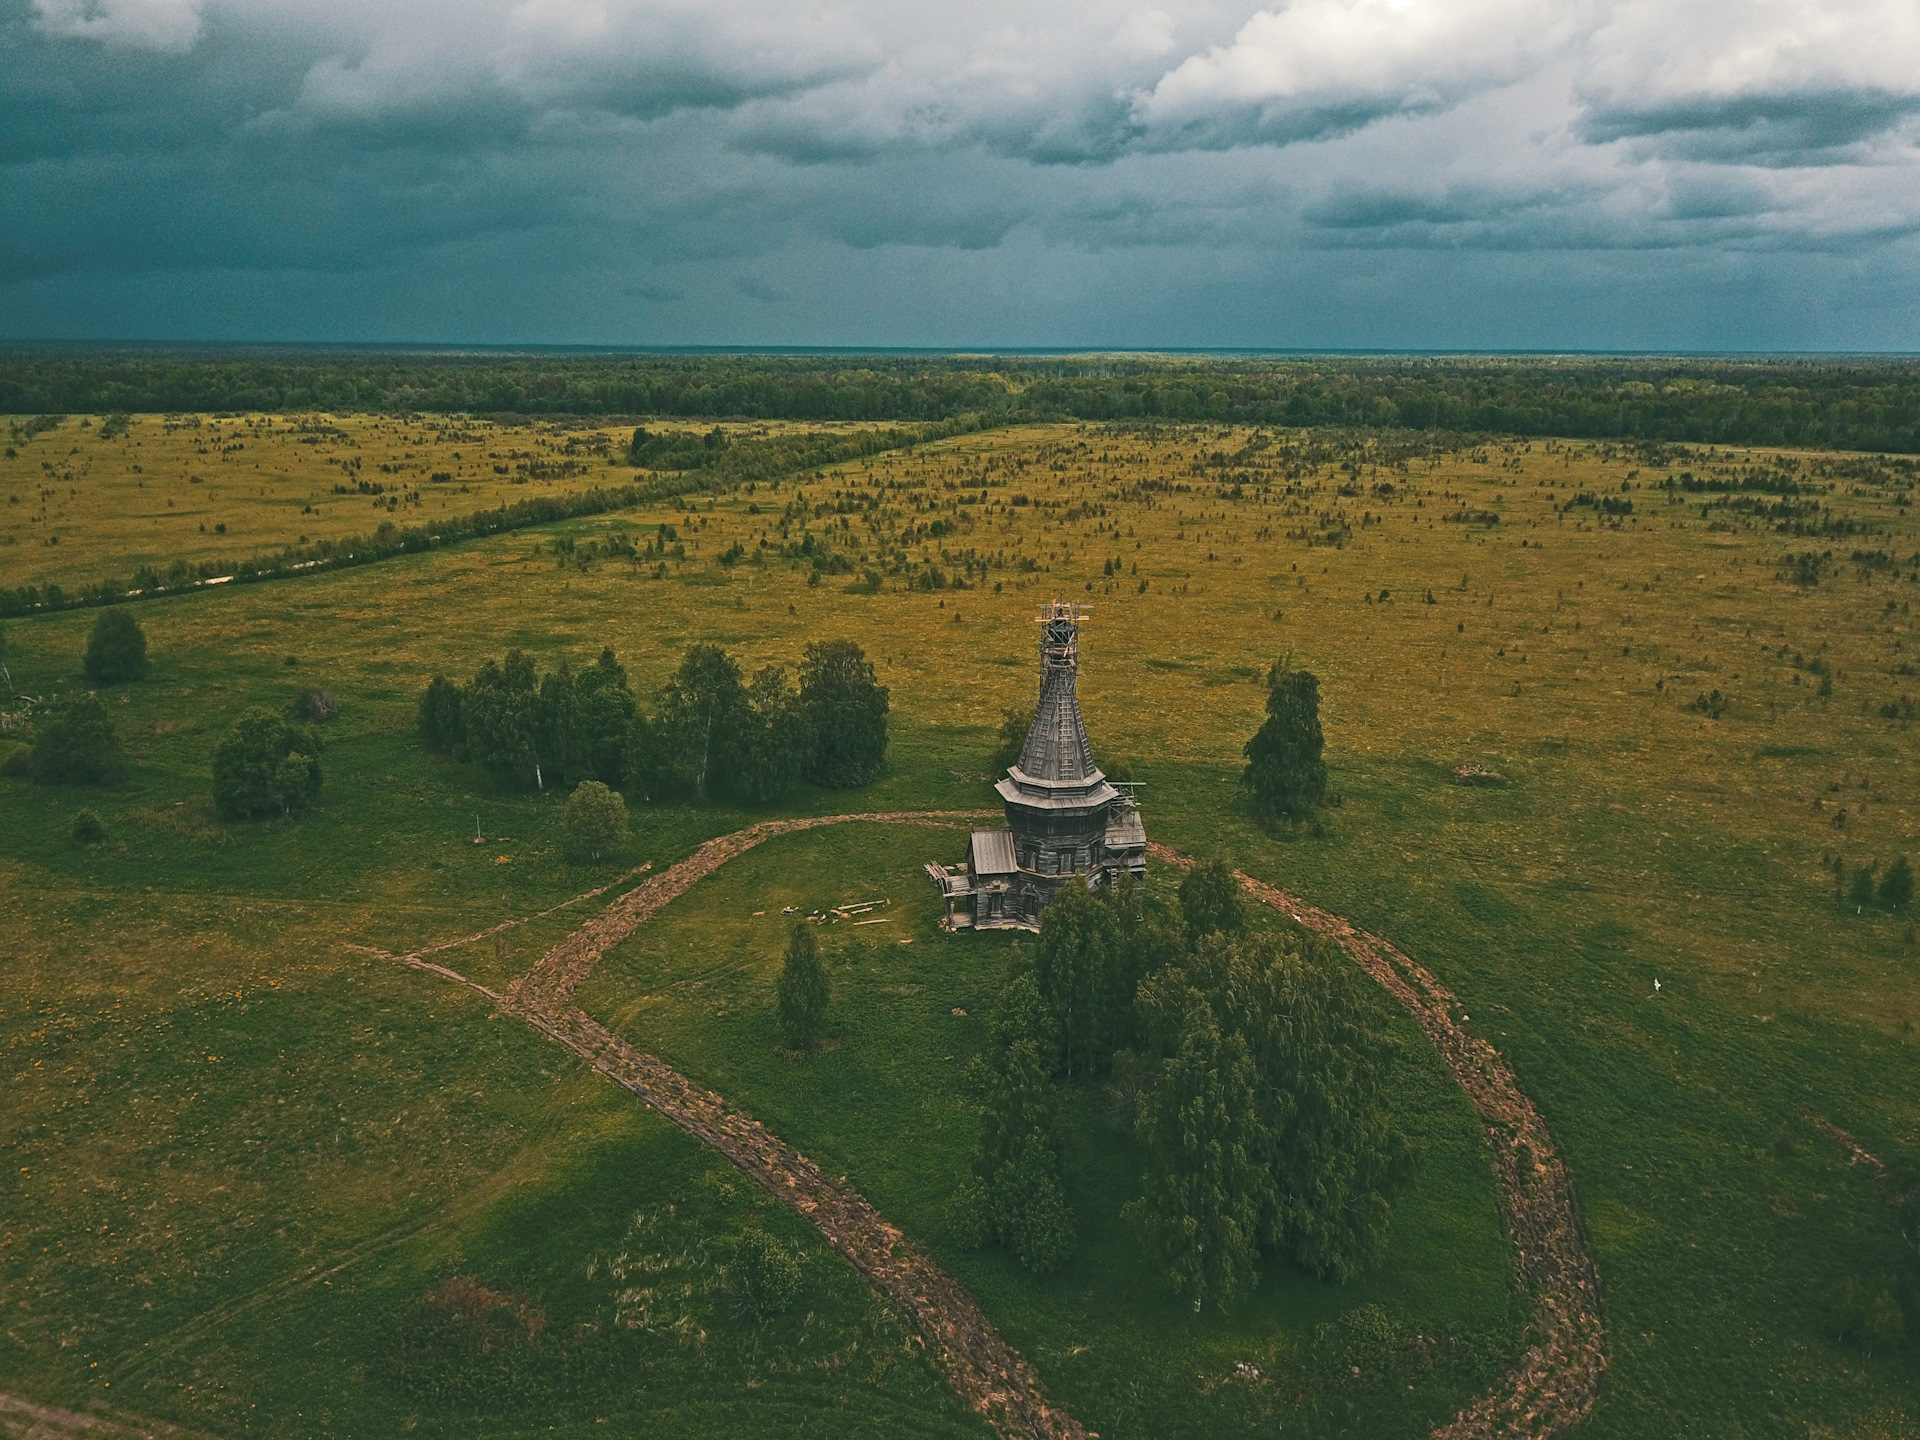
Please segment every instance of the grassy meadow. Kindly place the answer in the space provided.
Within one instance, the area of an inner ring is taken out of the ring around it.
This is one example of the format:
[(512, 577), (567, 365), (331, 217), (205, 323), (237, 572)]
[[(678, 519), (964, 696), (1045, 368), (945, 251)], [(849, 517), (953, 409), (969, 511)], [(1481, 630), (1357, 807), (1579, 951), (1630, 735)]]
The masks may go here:
[[(120, 787), (70, 792), (0, 778), (6, 1186), (0, 1212), (0, 1389), (53, 1404), (104, 1404), (225, 1435), (589, 1432), (601, 1421), (694, 1435), (984, 1433), (825, 1245), (690, 1141), (473, 996), (349, 948), (408, 949), (540, 912), (649, 860), (658, 869), (763, 811), (638, 805), (629, 853), (592, 868), (562, 862), (556, 799), (498, 793), (476, 772), (426, 755), (410, 729), (421, 687), (519, 644), (547, 664), (612, 648), (647, 695), (695, 639), (725, 644), (749, 670), (840, 634), (864, 644), (894, 698), (892, 772), (864, 792), (797, 794), (790, 813), (984, 805), (1000, 712), (1033, 696), (1033, 603), (1056, 594), (1089, 602), (1080, 695), (1099, 759), (1140, 782), (1150, 835), (1263, 875), (1390, 937), (1454, 988), (1552, 1125), (1580, 1192), (1605, 1292), (1612, 1359), (1591, 1435), (1900, 1436), (1920, 1409), (1920, 1353), (1841, 1339), (1825, 1298), (1837, 1281), (1905, 1275), (1892, 1191), (1828, 1127), (1895, 1166), (1919, 1154), (1915, 939), (1909, 920), (1841, 903), (1835, 873), (1916, 855), (1913, 471), (1857, 457), (1532, 441), (1455, 449), (1309, 433), (1036, 425), (978, 434), (747, 490), (531, 530), (346, 571), (139, 602), (155, 673), (104, 694), (134, 764)], [(1006, 936), (943, 936), (918, 863), (959, 857), (959, 832), (849, 826), (777, 840), (729, 864), (608, 956), (581, 1003), (845, 1174), (964, 1280), (1073, 1413), (1102, 1434), (1420, 1434), (1498, 1376), (1524, 1341), (1483, 1140), (1433, 1052), (1406, 1026), (1400, 1106), (1425, 1155), (1382, 1272), (1343, 1289), (1279, 1269), (1235, 1320), (1190, 1322), (1153, 1291), (1116, 1216), (1140, 1165), (1095, 1088), (1073, 1097), (1069, 1171), (1084, 1242), (1068, 1272), (1044, 1282), (953, 1244), (942, 1208), (973, 1140), (954, 1088), (1005, 959)], [(15, 441), (0, 477), (0, 584), (43, 583), (371, 528), (378, 466), (409, 465), (400, 503), (465, 509), (632, 473), (612, 465), (627, 433), (360, 418), (151, 417), (108, 440), (76, 421)], [(551, 1383), (499, 1376), (490, 1402), (422, 1395), (395, 1358), (420, 1295), (455, 1274), (537, 1303), (567, 1357)], [(233, 717), (313, 684), (338, 692), (318, 810), (294, 823), (229, 824), (210, 811), (209, 756)], [(1284, 654), (1318, 674), (1337, 803), (1314, 830), (1262, 835), (1238, 805), (1239, 748), (1260, 721), (1265, 668)], [(829, 931), (838, 1042), (802, 1065), (771, 1045), (781, 907), (887, 895), (886, 924)], [(717, 1282), (732, 1235), (763, 1223), (805, 1251), (803, 1301), (771, 1323), (734, 1314)], [(6, 661), (23, 696), (77, 690), (90, 610), (8, 622)], [(489, 984), (508, 980), (592, 910), (590, 900), (437, 957)], [(605, 1264), (640, 1254), (679, 1296), (629, 1329)], [(514, 469), (556, 460), (585, 435), (606, 439), (571, 476)], [(89, 851), (67, 833), (81, 804), (99, 810), (113, 838)], [(666, 524), (687, 550), (656, 565), (625, 554)], [(1455, 784), (1470, 762), (1502, 783)]]

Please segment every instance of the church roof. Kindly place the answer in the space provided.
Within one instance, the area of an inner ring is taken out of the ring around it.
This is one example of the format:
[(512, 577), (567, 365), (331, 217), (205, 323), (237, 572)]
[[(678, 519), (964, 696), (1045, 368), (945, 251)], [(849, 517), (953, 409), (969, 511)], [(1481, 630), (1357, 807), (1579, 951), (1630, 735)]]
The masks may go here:
[(1020, 758), (995, 788), (1010, 805), (1056, 812), (1090, 810), (1110, 803), (1118, 795), (1095, 764), (1077, 699), (1077, 631), (1085, 610), (1069, 603), (1056, 601), (1042, 607), (1041, 690)]
[(1099, 776), (1077, 700), (1076, 669), (1069, 665), (1050, 667), (1043, 678), (1042, 689), (1017, 767), (1030, 779), (1048, 783), (1079, 785)]
[(1012, 834), (1008, 829), (975, 829), (971, 836), (969, 861), (974, 875), (1014, 874), (1018, 869)]

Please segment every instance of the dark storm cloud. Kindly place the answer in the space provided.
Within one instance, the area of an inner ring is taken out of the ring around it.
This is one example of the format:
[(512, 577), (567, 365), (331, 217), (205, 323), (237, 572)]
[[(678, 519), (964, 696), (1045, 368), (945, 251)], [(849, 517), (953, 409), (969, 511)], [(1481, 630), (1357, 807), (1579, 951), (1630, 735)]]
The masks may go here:
[[(364, 335), (530, 339), (829, 340), (849, 316), (869, 316), (867, 339), (991, 344), (989, 325), (1053, 324), (1056, 340), (1093, 339), (1119, 309), (1151, 328), (1129, 342), (1256, 343), (1236, 329), (1266, 303), (1270, 343), (1356, 343), (1370, 323), (1330, 302), (1464, 265), (1445, 293), (1461, 325), (1495, 310), (1554, 315), (1573, 272), (1534, 267), (1527, 254), (1572, 256), (1642, 296), (1753, 254), (1797, 255), (1812, 314), (1856, 313), (1833, 290), (1879, 256), (1883, 296), (1901, 296), (1920, 212), (1920, 23), (1909, 0), (1288, 0), (1273, 5), (983, 2), (961, 10), (810, 0), (337, 0), (0, 0), (0, 175), (10, 207), (0, 234), (0, 328), (18, 333), (237, 333), (270, 317), (302, 334), (349, 321)], [(1421, 334), (1447, 344), (1445, 303), (1395, 311)], [(1645, 303), (1631, 302), (1649, 336), (1661, 321)]]

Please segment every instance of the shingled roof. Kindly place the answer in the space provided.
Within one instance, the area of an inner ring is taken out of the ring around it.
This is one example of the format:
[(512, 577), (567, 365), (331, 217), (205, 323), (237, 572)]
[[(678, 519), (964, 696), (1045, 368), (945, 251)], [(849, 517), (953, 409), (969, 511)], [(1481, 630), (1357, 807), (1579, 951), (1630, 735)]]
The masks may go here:
[(1054, 783), (1081, 784), (1098, 775), (1077, 700), (1076, 669), (1065, 665), (1048, 669), (1017, 767), (1031, 780)]

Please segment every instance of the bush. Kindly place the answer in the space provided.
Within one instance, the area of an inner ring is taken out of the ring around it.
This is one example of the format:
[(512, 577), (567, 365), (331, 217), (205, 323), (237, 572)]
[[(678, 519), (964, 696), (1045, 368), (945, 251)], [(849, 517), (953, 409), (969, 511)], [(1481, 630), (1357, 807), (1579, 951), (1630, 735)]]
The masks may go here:
[(1236, 933), (1245, 927), (1240, 897), (1241, 887), (1231, 868), (1224, 861), (1213, 860), (1195, 864), (1179, 886), (1179, 904), (1190, 942), (1195, 944), (1206, 935), (1217, 933)]
[(1242, 751), (1249, 761), (1242, 780), (1252, 795), (1256, 811), (1263, 820), (1297, 821), (1303, 819), (1326, 798), (1327, 769), (1323, 760), (1324, 738), (1318, 711), (1318, 681), (1310, 672), (1289, 670), (1283, 662), (1274, 664), (1268, 678), (1267, 719)]
[(16, 778), (26, 778), (31, 774), (30, 759), (32, 751), (30, 746), (15, 746), (0, 762), (0, 775)]
[(586, 781), (576, 786), (568, 801), (565, 817), (566, 848), (570, 858), (577, 862), (596, 861), (622, 847), (627, 839), (628, 825), (625, 801), (620, 794), (598, 781)]
[(818, 1040), (824, 1028), (830, 996), (830, 986), (819, 958), (818, 944), (810, 923), (804, 921), (794, 926), (778, 985), (779, 1022), (784, 1043), (792, 1050), (810, 1049)]
[(1847, 900), (1859, 909), (1874, 903), (1876, 892), (1873, 865), (1867, 864), (1855, 871)]
[(337, 695), (332, 691), (321, 688), (310, 688), (303, 691), (288, 704), (285, 712), (289, 718), (298, 721), (318, 724), (327, 722), (337, 717), (339, 706)]
[(104, 843), (109, 837), (107, 828), (99, 815), (90, 808), (82, 808), (74, 817), (71, 828), (72, 837), (79, 844), (89, 848)]
[(130, 612), (120, 606), (110, 606), (101, 612), (91, 632), (83, 663), (85, 674), (101, 683), (113, 684), (141, 680), (149, 671), (146, 637), (139, 623)]
[(1914, 877), (1912, 868), (1905, 857), (1899, 857), (1889, 867), (1878, 886), (1878, 896), (1881, 904), (1891, 911), (1898, 913), (1907, 909), (1914, 895)]
[(779, 1313), (792, 1304), (798, 1292), (801, 1276), (799, 1259), (790, 1249), (763, 1230), (753, 1228), (745, 1231), (737, 1240), (732, 1261), (725, 1271), (727, 1283), (741, 1312), (758, 1320)]
[(236, 818), (278, 812), (290, 815), (307, 807), (317, 795), (322, 779), (318, 758), (322, 748), (318, 736), (308, 727), (297, 727), (265, 708), (255, 707), (242, 714), (216, 748), (213, 764), (214, 802), (222, 814)]
[(89, 694), (69, 700), (38, 733), (28, 760), (28, 772), (36, 782), (50, 784), (107, 784), (121, 777), (125, 769), (121, 748), (104, 706), (95, 695)]
[(464, 747), (465, 735), (462, 719), (462, 695), (459, 686), (442, 674), (436, 674), (430, 682), (422, 699), (418, 714), (418, 729), (429, 751), (441, 754), (456, 754)]

